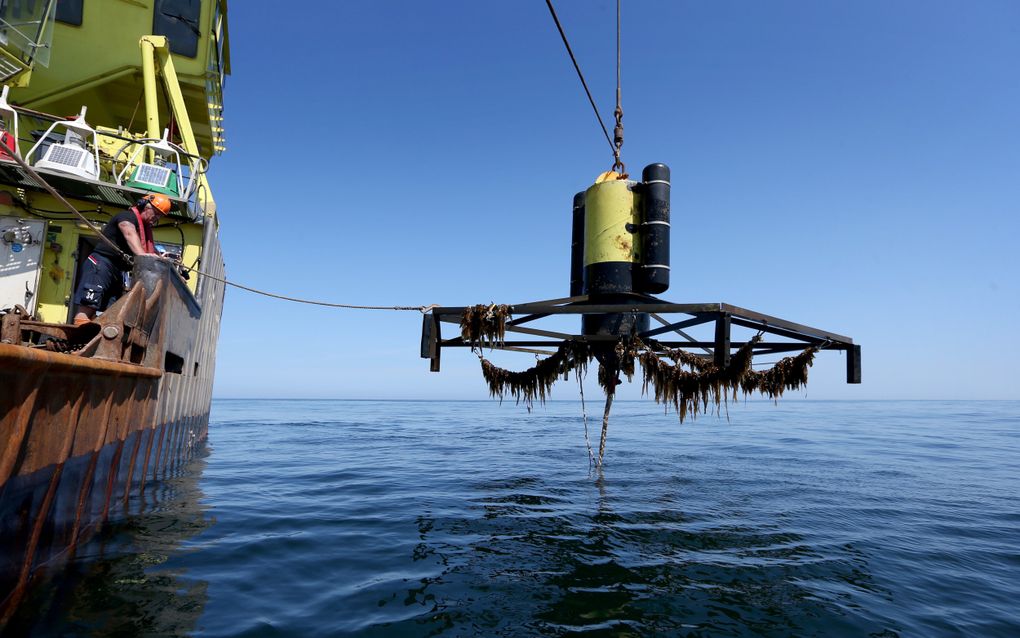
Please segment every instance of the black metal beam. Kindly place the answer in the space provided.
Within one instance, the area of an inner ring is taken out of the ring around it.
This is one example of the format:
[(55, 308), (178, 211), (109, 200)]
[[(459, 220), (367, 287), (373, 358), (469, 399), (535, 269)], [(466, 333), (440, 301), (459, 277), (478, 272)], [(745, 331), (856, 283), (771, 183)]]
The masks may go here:
[(852, 384), (861, 384), (861, 345), (853, 345), (847, 348), (847, 383)]
[[(507, 331), (549, 338), (551, 340), (530, 340), (506, 341), (494, 349), (517, 350), (533, 347), (556, 348), (563, 339), (592, 343), (613, 343), (618, 338), (611, 335), (574, 335), (541, 329), (518, 327), (522, 324), (553, 315), (572, 315), (626, 313), (650, 313), (664, 326), (641, 333), (640, 337), (649, 339), (672, 331), (682, 336), (688, 341), (653, 341), (652, 346), (659, 345), (669, 348), (699, 348), (709, 352), (718, 365), (726, 365), (733, 349), (731, 326), (736, 325), (795, 340), (796, 342), (761, 342), (754, 347), (755, 355), (798, 351), (809, 345), (821, 346), (825, 350), (847, 350), (847, 383), (861, 383), (860, 346), (853, 344), (852, 338), (723, 303), (676, 304), (645, 296), (636, 296), (633, 300), (622, 303), (591, 303), (587, 295), (514, 305), (512, 311), (530, 313), (507, 322)], [(466, 307), (435, 307), (423, 323), (422, 356), (431, 358), (431, 370), (439, 371), (441, 347), (470, 347), (459, 337), (446, 340), (441, 339), (440, 326), (442, 322), (459, 324)], [(696, 341), (681, 329), (712, 322), (716, 322), (714, 341)], [(656, 314), (680, 313), (693, 316), (670, 324)]]
[(511, 325), (508, 323), (505, 328), (507, 332), (522, 333), (537, 336), (543, 336), (560, 340), (564, 340), (570, 338), (571, 334), (558, 332), (542, 330)]
[(433, 346), (433, 338), (432, 327), (435, 317), (426, 313), (423, 317), (422, 331), (420, 349), (420, 358), (431, 358)]
[(431, 328), (430, 361), (430, 372), (440, 372), (442, 343), (441, 332), (441, 324), (437, 317), (433, 314), (433, 322)]
[(711, 321), (715, 318), (710, 315), (700, 315), (687, 320), (675, 323), (667, 323), (654, 313), (650, 313), (658, 320), (664, 323), (662, 327), (643, 332), (639, 336), (643, 338), (648, 337), (653, 337), (659, 334), (663, 334), (667, 332), (678, 332), (684, 328), (700, 325)]
[[(547, 314), (531, 314), (526, 316), (511, 320), (505, 323), (508, 326), (514, 326), (544, 318), (550, 316)], [(446, 314), (438, 315), (443, 322), (460, 325), (462, 315), (464, 309), (461, 309), (461, 312), (454, 314)]]
[[(546, 305), (536, 304), (530, 304), (526, 305), (527, 312), (551, 314), (596, 314), (638, 312), (678, 313), (696, 314), (703, 313), (718, 313), (723, 311), (722, 304), (717, 303), (687, 304), (674, 304), (665, 302), (657, 304), (643, 302), (627, 303), (603, 304)], [(435, 307), (432, 312), (439, 315), (460, 317), (467, 307)], [(519, 308), (526, 308), (522, 304)]]
[[(647, 344), (653, 350), (657, 345), (673, 349), (682, 348), (714, 349), (716, 343), (712, 341), (666, 341), (656, 340)], [(784, 343), (759, 343), (753, 351), (767, 353), (771, 351), (777, 352), (800, 351), (812, 344), (808, 343), (791, 344)], [(562, 340), (517, 340), (513, 341), (505, 341), (500, 345), (496, 345), (491, 349), (502, 349), (512, 346), (539, 347), (557, 347)], [(615, 343), (619, 339), (611, 335), (570, 335), (566, 340), (570, 340), (591, 343)], [(441, 347), (469, 347), (472, 345), (465, 342), (459, 337), (441, 341)], [(832, 343), (824, 349), (840, 350), (844, 348), (839, 344)], [(736, 344), (731, 344), (731, 352), (739, 348), (744, 343)], [(714, 357), (714, 351), (710, 354)]]
[(721, 369), (729, 366), (730, 357), (731, 317), (726, 314), (722, 314), (717, 318), (715, 328), (714, 355), (714, 362), (717, 367)]
[(507, 322), (507, 325), (518, 325), (529, 322), (539, 319), (544, 318), (548, 316), (548, 314), (530, 314)]
[(796, 352), (801, 351), (812, 344), (803, 343), (759, 343), (754, 349), (754, 354), (766, 354), (792, 352)]
[(852, 343), (851, 339), (830, 333), (823, 333), (830, 336), (819, 335), (820, 330), (812, 333), (802, 332), (778, 327), (772, 324), (767, 323), (754, 320), (749, 320), (733, 317), (732, 322), (737, 325), (763, 331), (767, 333), (791, 338), (814, 343), (821, 343), (827, 341), (831, 341), (846, 344)]
[(588, 301), (589, 297), (585, 295), (576, 296), (550, 300), (546, 300), (512, 305), (514, 313), (526, 312), (530, 312), (541, 307), (565, 304), (582, 303)]
[[(720, 304), (720, 310), (732, 315), (735, 319), (739, 318), (759, 323), (753, 327), (761, 327), (776, 328), (789, 331), (800, 337), (807, 336), (852, 344), (852, 338), (811, 327), (795, 323), (760, 313), (727, 304)], [(766, 330), (777, 334), (783, 334), (775, 330)]]
[[(541, 302), (516, 306), (514, 310), (523, 309), (538, 314), (600, 314), (629, 312), (705, 314), (713, 315), (709, 320), (723, 314), (731, 315), (734, 320), (739, 319), (748, 322), (738, 324), (779, 334), (786, 334), (795, 338), (811, 337), (847, 343), (853, 343), (852, 338), (804, 325), (723, 303), (675, 304), (666, 302), (652, 303), (645, 301), (637, 301), (628, 303), (602, 304), (575, 303), (571, 305), (554, 305)], [(439, 315), (446, 321), (455, 317), (458, 322), (466, 307), (438, 307), (433, 309), (433, 313)]]
[(504, 347), (499, 349), (502, 350), (527, 353), (532, 354), (549, 356), (555, 353), (555, 351), (532, 349), (534, 348)]

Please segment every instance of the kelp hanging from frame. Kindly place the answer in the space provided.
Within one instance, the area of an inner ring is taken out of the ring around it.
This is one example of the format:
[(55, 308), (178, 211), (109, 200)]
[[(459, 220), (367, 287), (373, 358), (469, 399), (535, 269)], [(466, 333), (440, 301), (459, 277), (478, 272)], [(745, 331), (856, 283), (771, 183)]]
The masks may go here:
[[(808, 370), (819, 347), (813, 344), (797, 355), (783, 358), (768, 370), (756, 371), (751, 369), (753, 349), (762, 337), (757, 334), (734, 353), (728, 365), (721, 368), (706, 359), (682, 350), (663, 349), (665, 354), (674, 361), (674, 366), (664, 362), (657, 352), (646, 348), (638, 355), (644, 372), (643, 394), (652, 386), (655, 402), (673, 404), (682, 422), (689, 415), (693, 418), (700, 412), (707, 412), (713, 403), (717, 411), (722, 403), (730, 398), (736, 400), (738, 388), (746, 396), (757, 392), (776, 400), (786, 390), (798, 389), (807, 383)], [(684, 364), (692, 370), (683, 369)]]
[(508, 395), (513, 396), (517, 403), (523, 402), (530, 410), (536, 398), (544, 404), (553, 384), (559, 375), (575, 370), (581, 375), (585, 372), (592, 355), (588, 344), (575, 341), (566, 341), (561, 343), (555, 353), (541, 360), (534, 367), (518, 372), (506, 370), (491, 363), (478, 352), (483, 375), (489, 387), (491, 397), (498, 397), (501, 401)]
[[(713, 405), (716, 410), (740, 391), (746, 396), (756, 392), (775, 400), (787, 390), (797, 390), (807, 383), (808, 371), (820, 346), (810, 346), (797, 355), (783, 358), (766, 371), (751, 370), (753, 347), (762, 339), (759, 334), (740, 347), (731, 357), (728, 366), (719, 367), (709, 360), (681, 349), (672, 349), (661, 346), (651, 348), (637, 339), (618, 342), (614, 348), (619, 370), (608, 369), (600, 363), (598, 381), (608, 397), (612, 396), (619, 381), (616, 374), (621, 373), (631, 380), (635, 372), (635, 361), (640, 362), (643, 373), (643, 394), (648, 394), (650, 387), (656, 403), (673, 404), (681, 421), (708, 412)], [(501, 400), (508, 395), (530, 408), (536, 399), (543, 404), (558, 376), (572, 370), (584, 373), (593, 355), (590, 345), (577, 341), (564, 341), (555, 352), (527, 370), (516, 372), (497, 367), (479, 354), (483, 374), (492, 396)], [(663, 357), (673, 360), (671, 365)], [(475, 306), (483, 311), (486, 306)]]
[[(651, 387), (655, 402), (674, 406), (681, 422), (713, 409), (718, 413), (722, 405), (742, 391), (745, 396), (758, 392), (776, 401), (787, 390), (796, 390), (805, 385), (815, 353), (826, 344), (811, 345), (797, 355), (783, 358), (767, 370), (757, 371), (752, 369), (753, 350), (763, 337), (760, 332), (735, 351), (726, 366), (719, 366), (711, 359), (680, 349), (672, 349), (653, 341), (648, 345), (633, 336), (616, 342), (611, 352), (599, 350), (598, 381), (606, 396), (598, 454), (595, 464), (601, 467), (605, 451), (610, 409), (621, 374), (632, 382), (637, 362), (641, 365), (643, 376), (642, 393), (647, 395)], [(599, 346), (576, 340), (567, 340), (560, 343), (556, 351), (527, 370), (510, 371), (493, 364), (482, 355), (482, 346), (502, 348), (507, 322), (511, 315), (511, 306), (482, 304), (466, 308), (461, 320), (462, 338), (479, 357), (483, 374), (492, 396), (501, 400), (510, 395), (531, 410), (536, 400), (544, 404), (557, 378), (571, 371), (584, 375)]]
[[(673, 404), (682, 422), (690, 414), (693, 418), (700, 412), (707, 412), (711, 403), (717, 407), (731, 395), (735, 398), (740, 382), (750, 369), (753, 347), (761, 340), (759, 334), (739, 348), (730, 358), (729, 365), (722, 368), (707, 360), (682, 350), (662, 349), (674, 361), (674, 365), (664, 362), (656, 351), (645, 347), (639, 356), (643, 372), (643, 393), (647, 394), (649, 386), (653, 388), (655, 402)], [(685, 364), (690, 370), (684, 369)]]
[(487, 347), (491, 348), (504, 342), (506, 322), (512, 317), (512, 307), (504, 304), (481, 304), (473, 306), (467, 307), (462, 315), (460, 324), (462, 340), (472, 347)]
[(740, 381), (741, 388), (745, 396), (756, 392), (765, 395), (774, 400), (783, 395), (785, 390), (796, 390), (807, 384), (808, 376), (808, 369), (813, 363), (813, 359), (819, 348), (818, 346), (810, 346), (799, 354), (781, 359), (771, 369), (760, 371), (749, 371)]

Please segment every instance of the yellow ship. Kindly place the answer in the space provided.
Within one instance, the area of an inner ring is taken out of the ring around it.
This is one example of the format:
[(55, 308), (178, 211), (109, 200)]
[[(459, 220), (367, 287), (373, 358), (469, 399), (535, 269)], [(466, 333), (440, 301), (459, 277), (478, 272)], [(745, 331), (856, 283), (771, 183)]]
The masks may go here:
[[(207, 176), (209, 161), (224, 150), (222, 88), (230, 69), (225, 0), (0, 0), (0, 305), (0, 557), (0, 629), (41, 567), (72, 557), (76, 547), (106, 521), (141, 507), (152, 484), (190, 458), (206, 439), (217, 342), (224, 290), (217, 209)], [(130, 208), (152, 192), (167, 197), (171, 209), (153, 231), (156, 254), (135, 256), (122, 295), (91, 321), (75, 326), (75, 290), (86, 260), (102, 238), (96, 232), (113, 216)]]

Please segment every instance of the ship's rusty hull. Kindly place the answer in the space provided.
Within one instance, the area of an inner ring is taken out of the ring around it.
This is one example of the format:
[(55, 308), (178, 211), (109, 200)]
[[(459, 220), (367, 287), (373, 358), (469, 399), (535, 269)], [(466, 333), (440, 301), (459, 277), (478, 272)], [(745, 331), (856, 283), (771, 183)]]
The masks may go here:
[[(12, 328), (14, 320), (4, 321), (4, 341), (12, 341), (11, 334), (49, 336), (64, 346), (49, 349), (27, 343), (0, 343), (0, 627), (19, 602), (39, 568), (65, 560), (106, 521), (144, 509), (156, 492), (154, 484), (194, 456), (206, 441), (215, 350), (224, 287), (211, 279), (200, 290), (201, 304), (166, 263), (142, 259), (135, 269), (136, 287), (93, 324), (80, 329), (22, 321)], [(72, 352), (56, 352), (70, 344)]]

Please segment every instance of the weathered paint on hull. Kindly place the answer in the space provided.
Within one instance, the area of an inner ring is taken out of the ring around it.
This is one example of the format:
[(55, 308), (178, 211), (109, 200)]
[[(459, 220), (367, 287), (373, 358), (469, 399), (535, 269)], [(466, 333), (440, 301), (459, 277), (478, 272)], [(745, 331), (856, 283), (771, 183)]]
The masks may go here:
[[(70, 557), (78, 544), (88, 538), (103, 522), (146, 508), (146, 487), (165, 477), (192, 458), (207, 437), (208, 403), (204, 390), (187, 387), (204, 381), (200, 378), (165, 379), (159, 370), (118, 363), (78, 360), (61, 354), (36, 351), (0, 344), (0, 387), (6, 389), (0, 397), (0, 470), (3, 481), (0, 490), (0, 625), (18, 604), (35, 572), (43, 565)], [(172, 395), (193, 397), (192, 402), (174, 401)], [(34, 360), (25, 362), (25, 352)]]
[[(124, 296), (98, 320), (103, 327), (116, 326), (113, 337), (96, 336), (92, 356), (56, 352), (10, 343), (0, 343), (0, 631), (15, 610), (38, 568), (67, 558), (105, 521), (145, 508), (152, 481), (161, 479), (191, 458), (206, 440), (220, 315), (223, 301), (223, 283), (211, 278), (200, 284), (197, 300), (165, 263), (142, 256), (135, 258), (135, 292)], [(210, 235), (204, 249), (215, 277), (222, 277), (222, 263), (215, 235)], [(128, 362), (138, 353), (138, 362)]]
[(126, 440), (106, 445), (98, 452), (70, 459), (62, 465), (48, 467), (27, 476), (15, 477), (5, 488), (5, 509), (0, 527), (5, 542), (0, 557), (1, 588), (6, 592), (5, 611), (15, 607), (31, 580), (41, 567), (71, 558), (77, 546), (88, 539), (105, 521), (143, 512), (154, 503), (153, 482), (172, 476), (200, 450), (205, 441), (207, 417), (193, 418), (143, 431), (133, 432)]

